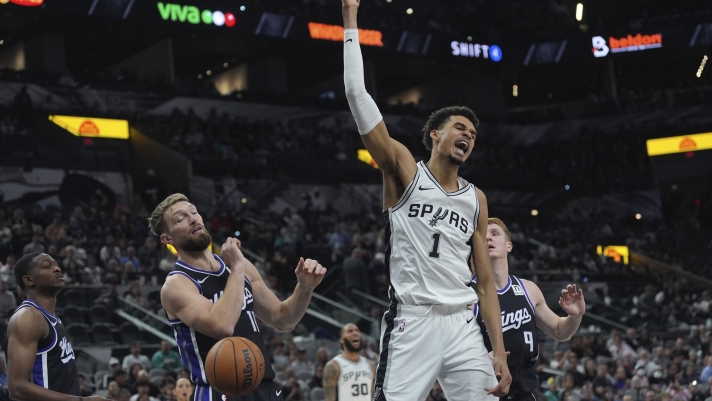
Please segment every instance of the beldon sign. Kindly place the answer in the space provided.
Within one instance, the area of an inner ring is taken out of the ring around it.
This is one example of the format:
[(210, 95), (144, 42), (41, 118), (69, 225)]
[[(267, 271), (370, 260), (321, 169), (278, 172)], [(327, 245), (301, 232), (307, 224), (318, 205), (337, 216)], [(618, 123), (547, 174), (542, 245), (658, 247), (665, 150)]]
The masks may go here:
[(658, 33), (655, 34), (645, 35), (639, 33), (635, 35), (630, 34), (621, 38), (609, 37), (608, 42), (601, 36), (594, 36), (592, 39), (592, 52), (595, 57), (605, 57), (609, 52), (614, 53), (627, 52), (643, 50), (662, 47), (662, 34)]

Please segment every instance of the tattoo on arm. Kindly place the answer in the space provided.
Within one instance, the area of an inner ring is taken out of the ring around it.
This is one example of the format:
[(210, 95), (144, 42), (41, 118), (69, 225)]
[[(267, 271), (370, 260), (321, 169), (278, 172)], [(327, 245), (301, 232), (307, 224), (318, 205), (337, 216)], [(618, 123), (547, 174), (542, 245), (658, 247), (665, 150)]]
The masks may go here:
[(339, 369), (333, 361), (326, 364), (324, 369), (323, 382), (324, 396), (326, 401), (336, 401), (338, 392), (337, 389), (337, 384), (339, 373)]

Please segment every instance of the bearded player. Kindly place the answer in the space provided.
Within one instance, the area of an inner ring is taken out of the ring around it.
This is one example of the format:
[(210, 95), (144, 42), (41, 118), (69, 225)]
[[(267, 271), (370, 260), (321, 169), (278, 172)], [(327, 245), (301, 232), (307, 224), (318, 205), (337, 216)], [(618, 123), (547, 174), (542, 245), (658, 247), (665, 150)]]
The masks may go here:
[(342, 327), (339, 337), (339, 342), (343, 351), (326, 364), (324, 368), (323, 385), (325, 401), (371, 401), (373, 397), (373, 389), (375, 373), (375, 367), (373, 363), (358, 353), (363, 347), (361, 333), (355, 324), (349, 323)]
[(179, 258), (161, 290), (161, 301), (174, 331), (183, 364), (190, 372), (191, 379), (196, 385), (192, 401), (217, 401), (227, 399), (237, 401), (271, 401), (282, 400), (281, 386), (273, 381), (275, 375), (269, 359), (265, 358), (265, 373), (261, 384), (250, 394), (240, 397), (226, 397), (209, 386), (204, 365), (208, 352), (221, 339), (232, 336), (247, 338), (258, 346), (263, 355), (269, 355), (256, 322), (258, 318), (278, 330), (291, 331), (301, 319), (308, 306), (314, 289), (322, 280), (326, 270), (315, 260), (301, 259), (295, 271), (298, 283), (291, 297), (282, 302), (268, 289), (254, 266), (240, 252), (240, 242), (234, 238), (228, 238), (221, 250), (221, 256), (213, 254), (209, 248), (212, 241), (195, 206), (183, 194), (172, 194), (158, 205), (149, 218), (149, 225), (152, 231), (163, 243), (172, 245), (178, 252)]
[[(560, 318), (549, 308), (540, 289), (535, 283), (509, 274), (507, 256), (513, 247), (509, 230), (500, 218), (489, 218), (487, 229), (487, 241), (491, 263), (492, 275), (498, 295), (501, 309), (502, 328), (505, 347), (509, 354), (507, 359), (512, 378), (512, 384), (506, 397), (501, 398), (502, 401), (537, 401), (531, 392), (539, 386), (534, 367), (538, 357), (538, 344), (537, 327), (559, 342), (569, 341), (578, 329), (585, 311), (585, 303), (582, 292), (576, 285), (569, 285), (562, 291), (559, 304), (569, 316)], [(481, 329), (485, 331), (485, 325), (475, 305), (474, 314)], [(491, 345), (485, 336), (485, 345), (491, 351)]]
[[(474, 145), (478, 121), (474, 113), (466, 107), (450, 107), (436, 111), (431, 115), (422, 131), (424, 144), (431, 152), (430, 161), (417, 163), (407, 148), (390, 137), (377, 106), (365, 89), (362, 60), (357, 25), (358, 0), (342, 0), (344, 27), (344, 78), (347, 99), (363, 142), (383, 173), (383, 204), (386, 229), (386, 265), (390, 281), (389, 297), (392, 304), (383, 317), (380, 358), (377, 370), (374, 401), (409, 401), (425, 399), (437, 378), (449, 401), (483, 400), (506, 395), (511, 381), (502, 339), (499, 303), (492, 279), (486, 242), (487, 205), (484, 193), (457, 175), (459, 166), (467, 160)], [(467, 306), (478, 302), (494, 349), (494, 362), (490, 362), (480, 332)], [(479, 279), (476, 293), (471, 287), (473, 266)]]

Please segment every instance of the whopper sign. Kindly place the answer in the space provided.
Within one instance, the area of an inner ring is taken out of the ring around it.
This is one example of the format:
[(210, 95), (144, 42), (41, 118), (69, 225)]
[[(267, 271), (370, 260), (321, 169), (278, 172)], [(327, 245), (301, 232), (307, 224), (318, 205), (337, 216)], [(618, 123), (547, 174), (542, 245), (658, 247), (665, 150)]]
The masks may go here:
[(662, 33), (648, 34), (642, 34), (638, 33), (634, 35), (630, 34), (624, 37), (618, 38), (611, 36), (607, 40), (601, 36), (596, 36), (592, 37), (592, 52), (594, 56), (598, 58), (607, 56), (610, 53), (616, 53), (638, 51), (656, 48), (660, 48), (663, 46)]

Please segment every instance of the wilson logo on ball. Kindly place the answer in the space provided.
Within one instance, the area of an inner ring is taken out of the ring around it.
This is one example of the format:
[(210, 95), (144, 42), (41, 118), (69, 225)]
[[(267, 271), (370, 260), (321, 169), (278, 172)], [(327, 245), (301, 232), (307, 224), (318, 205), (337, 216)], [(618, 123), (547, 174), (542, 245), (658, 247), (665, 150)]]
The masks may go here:
[(253, 379), (252, 360), (250, 356), (250, 352), (247, 350), (243, 350), (243, 355), (246, 366), (243, 370), (244, 376), (242, 386), (244, 388), (248, 388), (252, 387)]

